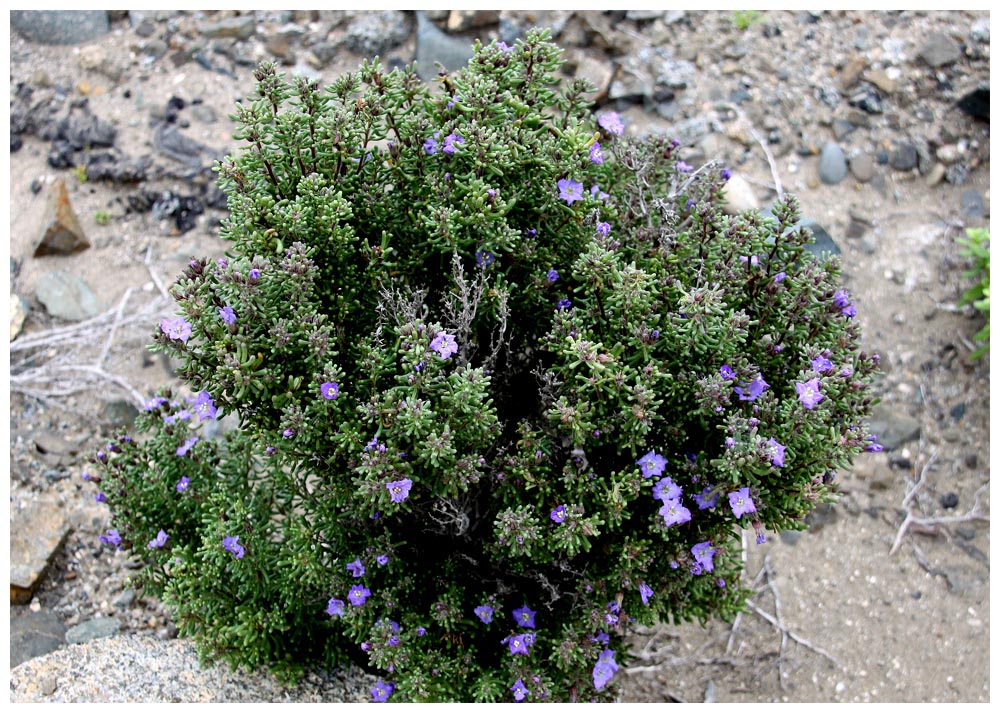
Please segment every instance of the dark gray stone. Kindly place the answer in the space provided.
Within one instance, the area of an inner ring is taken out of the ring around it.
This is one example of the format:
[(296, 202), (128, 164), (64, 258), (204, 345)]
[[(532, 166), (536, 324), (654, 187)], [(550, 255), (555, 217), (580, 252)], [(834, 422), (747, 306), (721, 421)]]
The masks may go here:
[(796, 226), (801, 225), (810, 230), (813, 236), (813, 242), (807, 244), (804, 249), (818, 257), (825, 255), (841, 255), (841, 250), (827, 230), (811, 218), (806, 218), (798, 222)]
[(95, 40), (108, 33), (110, 28), (107, 10), (11, 10), (10, 15), (10, 25), (29, 40), (43, 44), (59, 45), (78, 44)]
[(422, 80), (429, 81), (437, 77), (439, 71), (438, 62), (448, 71), (454, 71), (465, 66), (474, 54), (471, 43), (468, 39), (449, 36), (434, 25), (422, 11), (417, 11), (416, 60), (418, 74)]
[(919, 58), (932, 68), (936, 68), (954, 63), (961, 58), (961, 49), (946, 34), (938, 33), (931, 37), (918, 54)]
[(869, 432), (875, 435), (878, 443), (882, 444), (885, 451), (889, 452), (897, 449), (906, 443), (916, 440), (920, 437), (921, 427), (919, 421), (899, 412), (898, 408), (884, 402), (873, 407), (869, 422)]
[(977, 190), (973, 189), (964, 190), (961, 196), (961, 201), (962, 211), (965, 216), (972, 218), (982, 218), (985, 213), (985, 203), (983, 198)]
[(66, 633), (66, 642), (70, 644), (79, 644), (96, 639), (113, 636), (119, 632), (121, 625), (117, 619), (112, 617), (97, 618), (86, 621), (71, 628)]
[(65, 270), (55, 270), (45, 274), (39, 279), (35, 296), (52, 316), (70, 321), (82, 321), (93, 317), (100, 313), (101, 305), (93, 291), (82, 278)]
[(58, 617), (50, 611), (28, 612), (14, 615), (18, 608), (12, 608), (10, 620), (10, 668), (15, 667), (29, 660), (56, 650), (65, 644), (66, 628)]
[(198, 32), (204, 36), (213, 38), (224, 37), (235, 38), (243, 40), (249, 39), (255, 33), (256, 21), (253, 15), (244, 15), (235, 17), (224, 18), (216, 22), (203, 23), (198, 28)]
[(818, 171), (821, 181), (826, 184), (834, 185), (840, 182), (846, 177), (848, 170), (847, 161), (843, 150), (840, 145), (834, 142), (828, 142), (823, 147), (820, 158)]
[(860, 153), (850, 159), (849, 165), (850, 171), (859, 182), (866, 183), (873, 179), (875, 167), (874, 163), (869, 155), (865, 153)]
[[(398, 10), (384, 10), (363, 13), (353, 20), (346, 28), (345, 44), (350, 50), (366, 56), (383, 55), (406, 40), (411, 31), (409, 17), (405, 12)], [(469, 45), (471, 53), (471, 40), (462, 40)]]
[(906, 171), (911, 170), (917, 166), (918, 160), (918, 154), (916, 146), (909, 142), (905, 142), (897, 145), (889, 157), (889, 163), (895, 170)]

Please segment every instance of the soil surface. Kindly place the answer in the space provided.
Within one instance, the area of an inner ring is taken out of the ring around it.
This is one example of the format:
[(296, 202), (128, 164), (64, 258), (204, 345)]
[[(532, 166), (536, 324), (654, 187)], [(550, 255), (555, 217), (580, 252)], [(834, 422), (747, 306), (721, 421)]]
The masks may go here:
[[(804, 533), (770, 533), (764, 546), (746, 538), (746, 581), (757, 589), (748, 610), (733, 623), (691, 623), (637, 632), (631, 643), (637, 658), (625, 674), (625, 701), (989, 702), (989, 649), (989, 357), (969, 359), (984, 319), (958, 300), (971, 283), (956, 241), (967, 227), (989, 226), (989, 126), (955, 105), (989, 80), (989, 14), (985, 12), (661, 13), (506, 13), (460, 36), (496, 39), (503, 28), (551, 22), (577, 71), (597, 76), (649, 48), (663, 51), (673, 76), (652, 80), (661, 91), (602, 100), (621, 112), (629, 132), (675, 134), (679, 127), (702, 126), (688, 149), (691, 160), (723, 159), (762, 208), (781, 190), (797, 195), (806, 216), (828, 232), (839, 250), (867, 349), (881, 354), (878, 419), (887, 450), (861, 457), (851, 471), (838, 474), (840, 500), (817, 510)], [(157, 319), (173, 312), (163, 292), (192, 256), (220, 257), (227, 246), (215, 235), (222, 210), (214, 208), (209, 157), (197, 169), (164, 154), (162, 127), (169, 124), (215, 159), (235, 150), (233, 106), (255, 88), (249, 60), (279, 56), (330, 81), (363, 59), (347, 40), (359, 14), (258, 12), (251, 38), (209, 38), (203, 29), (234, 14), (179, 12), (114, 15), (110, 34), (84, 45), (42, 45), (11, 33), (12, 109), (16, 87), (30, 87), (29, 111), (45, 106), (90, 113), (115, 127), (114, 150), (125, 156), (153, 156), (152, 168), (140, 183), (89, 180), (79, 169), (51, 166), (52, 140), (28, 131), (10, 157), (11, 289), (31, 310), (11, 347), (11, 506), (40, 499), (57, 502), (74, 526), (29, 605), (11, 608), (11, 617), (51, 611), (68, 627), (100, 617), (116, 617), (122, 630), (171, 637), (176, 634), (163, 607), (129, 590), (130, 561), (97, 542), (110, 517), (81, 477), (87, 456), (123, 417), (124, 405), (171, 381), (170, 367), (143, 350)], [(43, 275), (59, 268), (86, 281), (100, 304), (102, 316), (81, 326), (52, 317), (36, 298)], [(56, 179), (62, 179), (90, 248), (70, 255), (33, 257), (47, 219), (45, 206)], [(168, 206), (143, 210), (136, 197), (144, 191), (162, 198), (164, 191), (203, 202), (190, 230)], [(832, 183), (820, 179), (821, 150), (830, 141), (839, 145), (851, 170)], [(38, 445), (42, 431), (79, 446), (55, 459)], [(408, 64), (418, 50), (415, 30), (386, 52)], [(164, 52), (149, 54), (152, 40), (163, 42)], [(17, 347), (39, 339), (35, 350)]]

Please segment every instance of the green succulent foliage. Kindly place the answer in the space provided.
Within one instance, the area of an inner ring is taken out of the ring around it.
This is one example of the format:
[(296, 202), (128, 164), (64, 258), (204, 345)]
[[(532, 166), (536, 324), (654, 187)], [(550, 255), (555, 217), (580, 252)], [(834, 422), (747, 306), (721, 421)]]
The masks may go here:
[(960, 255), (972, 259), (973, 265), (964, 276), (977, 282), (965, 292), (958, 305), (971, 304), (986, 317), (987, 323), (973, 338), (982, 343), (970, 356), (973, 360), (982, 357), (989, 349), (990, 326), (989, 322), (990, 300), (990, 267), (989, 230), (982, 228), (968, 228), (965, 237), (957, 239), (961, 246)]
[[(384, 677), (376, 696), (418, 701), (614, 701), (630, 624), (732, 618), (746, 595), (741, 580), (741, 532), (800, 528), (816, 503), (832, 497), (831, 475), (874, 444), (865, 425), (878, 358), (861, 352), (859, 331), (834, 258), (811, 258), (794, 198), (776, 204), (772, 217), (721, 213), (725, 171), (713, 163), (694, 170), (679, 160), (677, 143), (663, 138), (631, 139), (587, 105), (588, 84), (558, 85), (559, 51), (544, 31), (533, 31), (511, 48), (478, 45), (468, 67), (427, 88), (410, 69), (386, 72), (376, 59), (322, 90), (309, 79), (284, 80), (269, 64), (258, 69), (258, 98), (237, 110), (245, 149), (216, 166), (230, 206), (221, 234), (233, 244), (225, 260), (194, 259), (172, 288), (180, 315), (159, 325), (152, 347), (177, 359), (185, 386), (148, 403), (134, 440), (123, 433), (95, 458), (95, 480), (105, 493), (122, 546), (143, 558), (142, 583), (171, 606), (181, 633), (195, 637), (203, 656), (294, 677), (310, 666), (353, 660)], [(815, 379), (823, 399), (806, 404), (796, 387)], [(729, 501), (742, 493), (754, 501), (756, 512), (736, 514)], [(236, 417), (239, 428), (205, 430), (224, 414)], [(672, 521), (668, 508), (684, 507), (690, 518)]]

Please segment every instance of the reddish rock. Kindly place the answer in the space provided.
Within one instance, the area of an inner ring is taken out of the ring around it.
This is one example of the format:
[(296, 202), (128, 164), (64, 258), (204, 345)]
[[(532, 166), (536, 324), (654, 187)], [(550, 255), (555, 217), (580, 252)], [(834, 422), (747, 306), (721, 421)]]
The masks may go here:
[(42, 237), (34, 252), (35, 257), (47, 255), (67, 255), (89, 248), (91, 244), (85, 235), (73, 210), (65, 184), (62, 179), (57, 179), (53, 185), (46, 208)]

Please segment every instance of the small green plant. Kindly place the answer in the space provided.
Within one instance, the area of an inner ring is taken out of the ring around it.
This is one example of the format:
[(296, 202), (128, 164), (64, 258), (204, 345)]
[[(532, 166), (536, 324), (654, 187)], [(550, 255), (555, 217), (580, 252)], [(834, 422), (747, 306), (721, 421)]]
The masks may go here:
[(111, 220), (111, 216), (109, 212), (104, 210), (97, 210), (95, 213), (95, 222), (100, 226), (104, 226), (108, 224)]
[[(619, 695), (617, 669), (629, 659), (624, 642), (632, 625), (735, 617), (747, 595), (741, 582), (742, 533), (802, 529), (809, 511), (832, 496), (833, 475), (861, 452), (881, 449), (866, 427), (878, 357), (861, 352), (855, 305), (840, 283), (836, 258), (811, 258), (794, 198), (777, 203), (772, 217), (724, 215), (722, 190), (730, 171), (713, 162), (696, 169), (681, 159), (679, 142), (663, 137), (630, 139), (617, 112), (592, 113), (585, 80), (559, 87), (560, 50), (535, 29), (515, 44), (478, 45), (467, 69), (442, 76), (434, 92), (410, 69), (386, 72), (376, 59), (322, 90), (308, 77), (288, 82), (268, 63), (257, 69), (257, 97), (237, 109), (243, 150), (216, 165), (230, 210), (220, 233), (232, 243), (225, 259), (193, 259), (172, 288), (180, 313), (159, 323), (152, 347), (177, 359), (184, 385), (151, 398), (137, 422), (138, 436), (120, 433), (95, 455), (93, 480), (113, 514), (103, 542), (129, 550), (143, 562), (138, 583), (170, 606), (181, 634), (195, 637), (203, 657), (296, 677), (308, 666), (353, 659), (381, 677), (371, 693), (375, 701), (612, 701)], [(203, 424), (233, 414), (240, 427), (211, 437)]]
[(966, 291), (959, 302), (960, 306), (970, 304), (986, 317), (986, 324), (974, 337), (975, 341), (983, 343), (969, 355), (973, 360), (982, 357), (989, 349), (990, 273), (989, 230), (982, 228), (968, 228), (965, 236), (957, 239), (961, 247), (960, 254), (972, 260), (974, 265), (965, 273), (965, 277), (977, 281), (975, 285)]
[(759, 11), (753, 10), (734, 10), (731, 19), (733, 24), (738, 30), (743, 31), (747, 30), (753, 25), (762, 20), (763, 16)]
[(72, 173), (79, 183), (84, 184), (87, 180), (87, 175), (86, 166), (82, 164), (78, 164), (71, 169)]

